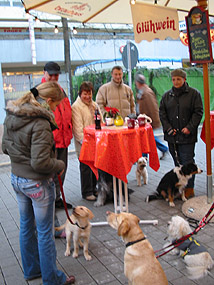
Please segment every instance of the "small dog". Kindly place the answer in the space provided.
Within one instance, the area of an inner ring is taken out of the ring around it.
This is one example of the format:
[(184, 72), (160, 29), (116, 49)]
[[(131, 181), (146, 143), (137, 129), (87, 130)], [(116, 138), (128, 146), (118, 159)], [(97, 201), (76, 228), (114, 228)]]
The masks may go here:
[(192, 177), (193, 174), (198, 174), (204, 172), (194, 163), (188, 163), (188, 164), (178, 167), (176, 167), (170, 171), (166, 173), (162, 179), (161, 180), (157, 188), (155, 193), (146, 197), (146, 202), (156, 199), (164, 198), (167, 201), (169, 201), (169, 206), (174, 207), (175, 206), (174, 202), (174, 198), (179, 197), (177, 196), (181, 195), (183, 201), (187, 201), (184, 190), (186, 185), (188, 184), (188, 180)]
[[(207, 249), (192, 237), (190, 237), (186, 240), (176, 248), (171, 251), (171, 254), (178, 254), (180, 253), (184, 260), (189, 275), (188, 278), (191, 279), (199, 279), (209, 274), (208, 270), (212, 268), (214, 264), (213, 259), (207, 251)], [(173, 216), (168, 223), (168, 232), (170, 243), (192, 232), (189, 223), (180, 216)]]
[[(71, 238), (73, 232), (73, 237), (74, 251), (72, 256), (77, 259), (79, 250), (79, 244), (82, 248), (83, 246), (83, 251), (85, 259), (87, 260), (91, 260), (93, 258), (89, 255), (88, 251), (88, 247), (91, 229), (91, 225), (89, 221), (89, 220), (93, 219), (94, 216), (91, 210), (90, 210), (86, 207), (82, 206), (78, 206), (73, 209), (72, 216), (71, 214), (70, 218), (73, 223), (72, 225), (68, 219), (67, 219), (65, 223), (59, 227), (56, 227), (55, 230), (59, 231), (63, 229), (65, 229), (66, 239), (66, 247), (65, 256), (70, 256)], [(83, 244), (81, 240), (81, 238), (83, 240)]]
[(99, 207), (104, 205), (107, 199), (108, 200), (113, 200), (113, 179), (111, 175), (101, 170), (99, 170), (99, 179), (97, 185), (97, 192), (98, 194), (96, 202), (94, 204), (95, 207)]
[(148, 161), (147, 157), (142, 157), (138, 159), (137, 164), (136, 174), (137, 186), (141, 186), (142, 185), (141, 181), (141, 177), (143, 178), (144, 184), (148, 184), (148, 173), (146, 168), (147, 164), (147, 159)]
[(146, 238), (143, 233), (139, 225), (140, 219), (136, 216), (130, 213), (126, 213), (124, 212), (117, 214), (108, 211), (106, 213), (108, 222), (111, 227), (117, 230), (117, 234), (123, 238), (123, 240), (126, 244), (126, 248), (124, 258), (124, 272), (126, 277), (128, 278), (129, 284), (138, 285), (152, 285), (156, 284), (160, 285), (164, 285), (168, 284), (166, 276), (159, 262), (156, 258), (152, 247), (150, 243)]
[[(97, 194), (98, 194), (96, 202), (94, 204), (95, 207), (99, 207), (105, 205), (106, 201), (110, 201), (113, 202), (113, 176), (101, 170), (99, 170), (99, 178), (97, 184)], [(116, 180), (117, 190), (117, 195), (118, 193), (119, 185), (118, 180), (117, 178)], [(134, 192), (132, 189), (128, 188), (128, 195), (133, 193)], [(124, 196), (124, 186), (122, 182), (122, 192)]]

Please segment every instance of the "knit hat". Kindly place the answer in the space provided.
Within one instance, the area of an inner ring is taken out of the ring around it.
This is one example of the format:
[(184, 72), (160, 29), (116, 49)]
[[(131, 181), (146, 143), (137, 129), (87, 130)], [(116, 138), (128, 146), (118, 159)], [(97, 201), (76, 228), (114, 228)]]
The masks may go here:
[(144, 75), (140, 74), (136, 74), (135, 79), (135, 81), (139, 82), (141, 84), (145, 84), (146, 83), (146, 79), (145, 79)]
[(171, 77), (175, 77), (176, 76), (181, 77), (186, 79), (187, 74), (186, 73), (184, 70), (180, 69), (176, 69), (171, 72)]
[(44, 71), (47, 71), (49, 75), (60, 74), (61, 74), (60, 67), (56, 62), (50, 61), (51, 62), (47, 62), (44, 67)]

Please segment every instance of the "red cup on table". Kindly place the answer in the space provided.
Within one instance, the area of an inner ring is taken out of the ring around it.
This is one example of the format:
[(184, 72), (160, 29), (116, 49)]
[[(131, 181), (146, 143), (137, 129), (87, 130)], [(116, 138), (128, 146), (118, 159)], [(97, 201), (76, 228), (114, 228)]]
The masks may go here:
[(144, 113), (143, 115), (139, 115), (137, 120), (138, 122), (139, 127), (145, 127), (146, 122), (147, 123), (151, 123), (150, 124), (152, 123), (152, 119), (146, 115)]
[(145, 117), (140, 117), (142, 118), (138, 118), (138, 123), (139, 127), (144, 127), (147, 121)]
[(131, 118), (127, 120), (127, 123), (128, 129), (134, 129), (135, 127), (135, 119), (131, 119)]

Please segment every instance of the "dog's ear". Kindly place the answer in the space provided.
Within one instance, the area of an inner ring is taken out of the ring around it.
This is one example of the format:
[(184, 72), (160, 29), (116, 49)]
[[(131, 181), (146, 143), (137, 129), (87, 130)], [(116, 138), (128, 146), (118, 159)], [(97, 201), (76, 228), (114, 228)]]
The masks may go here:
[(124, 219), (120, 225), (119, 224), (118, 231), (118, 236), (124, 236), (130, 229), (130, 224), (128, 219)]
[(94, 218), (94, 216), (93, 212), (89, 209), (87, 207), (88, 216), (90, 220)]
[(140, 218), (136, 216), (135, 215), (135, 220), (138, 225), (140, 221)]
[(182, 224), (181, 229), (181, 236), (184, 236), (190, 233), (191, 233), (191, 229), (188, 222), (185, 220), (184, 221)]

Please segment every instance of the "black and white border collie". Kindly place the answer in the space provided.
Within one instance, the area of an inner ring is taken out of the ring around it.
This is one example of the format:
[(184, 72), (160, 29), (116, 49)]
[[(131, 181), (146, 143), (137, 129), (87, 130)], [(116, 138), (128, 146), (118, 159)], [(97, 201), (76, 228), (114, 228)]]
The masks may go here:
[(155, 193), (147, 196), (145, 202), (149, 202), (153, 200), (163, 198), (167, 201), (169, 201), (169, 206), (174, 207), (175, 206), (174, 202), (174, 198), (179, 197), (177, 196), (181, 195), (182, 201), (186, 201), (185, 192), (184, 190), (186, 185), (188, 184), (188, 180), (195, 174), (199, 174), (203, 172), (195, 163), (189, 163), (179, 167), (176, 167), (170, 171), (165, 174), (161, 180), (157, 188)]

